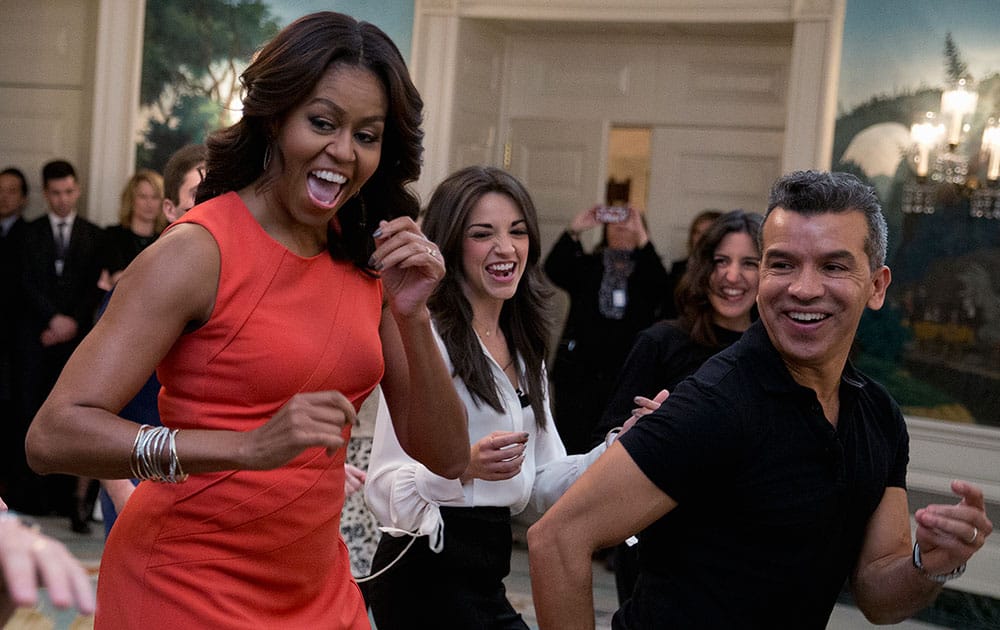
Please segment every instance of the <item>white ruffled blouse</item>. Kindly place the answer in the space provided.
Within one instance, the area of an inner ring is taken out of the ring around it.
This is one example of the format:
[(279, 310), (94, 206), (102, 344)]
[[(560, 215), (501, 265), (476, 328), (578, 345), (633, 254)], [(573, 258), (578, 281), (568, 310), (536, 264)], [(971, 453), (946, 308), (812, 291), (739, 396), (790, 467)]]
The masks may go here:
[[(475, 402), (463, 381), (455, 375), (453, 383), (467, 410), (471, 444), (496, 431), (527, 432), (529, 436), (520, 472), (508, 480), (496, 481), (474, 479), (464, 484), (459, 480), (440, 477), (406, 454), (397, 439), (384, 403), (377, 414), (372, 450), (365, 487), (366, 502), (382, 526), (382, 530), (392, 535), (428, 535), (431, 548), (438, 552), (442, 548), (444, 531), (439, 506), (469, 507), (480, 506), (510, 507), (512, 517), (526, 510), (539, 514), (552, 505), (584, 470), (606, 450), (606, 444), (600, 444), (586, 454), (567, 455), (551, 416), (547, 387), (544, 393), (545, 429), (538, 429), (531, 406), (522, 408), (515, 388), (480, 341), (482, 351), (487, 357), (497, 383), (504, 412), (498, 412), (488, 405)], [(434, 335), (449, 370), (453, 367), (442, 340), (435, 329)], [(547, 381), (543, 370), (543, 383)]]

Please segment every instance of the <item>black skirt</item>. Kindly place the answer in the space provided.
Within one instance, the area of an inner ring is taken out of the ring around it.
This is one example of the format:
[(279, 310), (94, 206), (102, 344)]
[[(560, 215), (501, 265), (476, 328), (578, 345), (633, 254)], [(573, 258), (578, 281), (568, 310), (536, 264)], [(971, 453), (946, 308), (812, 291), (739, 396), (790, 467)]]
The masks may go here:
[[(510, 509), (495, 507), (456, 508), (440, 507), (444, 526), (442, 553), (431, 552), (426, 536), (417, 538), (401, 558), (388, 571), (369, 582), (370, 607), (378, 630), (411, 630), (415, 628), (436, 628), (462, 630), (527, 630), (528, 626), (507, 599), (503, 579), (509, 574), (512, 549)], [(383, 534), (372, 562), (373, 575), (397, 558), (411, 540), (410, 536), (396, 537)]]

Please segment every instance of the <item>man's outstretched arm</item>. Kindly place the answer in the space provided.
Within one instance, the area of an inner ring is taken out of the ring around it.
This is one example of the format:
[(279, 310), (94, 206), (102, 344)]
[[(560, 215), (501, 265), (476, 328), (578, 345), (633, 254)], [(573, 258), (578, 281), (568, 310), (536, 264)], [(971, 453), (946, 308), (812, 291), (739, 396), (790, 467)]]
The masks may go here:
[(614, 545), (637, 533), (675, 507), (676, 503), (643, 474), (622, 445), (616, 442), (587, 470), (528, 532), (528, 542), (533, 599), (540, 628), (547, 630), (561, 628), (580, 630), (594, 627), (594, 611), (592, 589), (592, 555), (596, 550)]
[(992, 524), (985, 514), (982, 491), (976, 486), (962, 481), (953, 481), (952, 490), (963, 499), (955, 505), (931, 505), (916, 511), (915, 518), (917, 523), (916, 540), (919, 545), (922, 570), (914, 567), (914, 554), (910, 536), (908, 503), (905, 489), (896, 487), (888, 488), (868, 525), (863, 548), (852, 579), (852, 586), (859, 608), (874, 623), (896, 623), (912, 615), (933, 602), (941, 590), (941, 584), (929, 576), (946, 576), (965, 564), (983, 544), (992, 531)]

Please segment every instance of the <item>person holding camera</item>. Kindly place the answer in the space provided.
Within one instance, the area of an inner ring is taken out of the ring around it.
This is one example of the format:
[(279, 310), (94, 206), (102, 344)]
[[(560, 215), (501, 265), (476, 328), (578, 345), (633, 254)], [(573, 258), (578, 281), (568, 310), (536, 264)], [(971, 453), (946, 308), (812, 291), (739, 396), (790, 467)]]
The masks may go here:
[[(567, 320), (560, 340), (552, 370), (555, 423), (569, 454), (587, 453), (591, 446), (591, 435), (609, 399), (621, 368), (637, 333), (656, 321), (667, 274), (660, 257), (649, 238), (641, 211), (628, 206), (598, 206), (580, 212), (555, 244), (545, 260), (544, 269), (551, 281), (569, 294), (570, 304)], [(592, 253), (585, 252), (580, 240), (580, 234), (600, 226), (604, 236)]]

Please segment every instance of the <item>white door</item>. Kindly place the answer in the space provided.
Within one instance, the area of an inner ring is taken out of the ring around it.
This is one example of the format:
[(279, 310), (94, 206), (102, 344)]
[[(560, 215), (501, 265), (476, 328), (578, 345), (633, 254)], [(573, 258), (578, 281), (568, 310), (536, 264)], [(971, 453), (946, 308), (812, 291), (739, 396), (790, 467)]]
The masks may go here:
[(674, 259), (686, 256), (687, 229), (691, 219), (704, 209), (714, 208), (726, 211), (737, 208), (764, 213), (771, 183), (781, 174), (783, 133), (779, 131), (764, 131), (717, 128), (684, 128), (654, 127), (651, 148), (649, 194), (647, 216), (651, 237), (663, 259)]
[(606, 176), (604, 170), (605, 139), (607, 126), (603, 121), (566, 121), (547, 119), (512, 118), (509, 122), (509, 137), (504, 167), (524, 183), (538, 210), (543, 257), (577, 213), (603, 200)]

